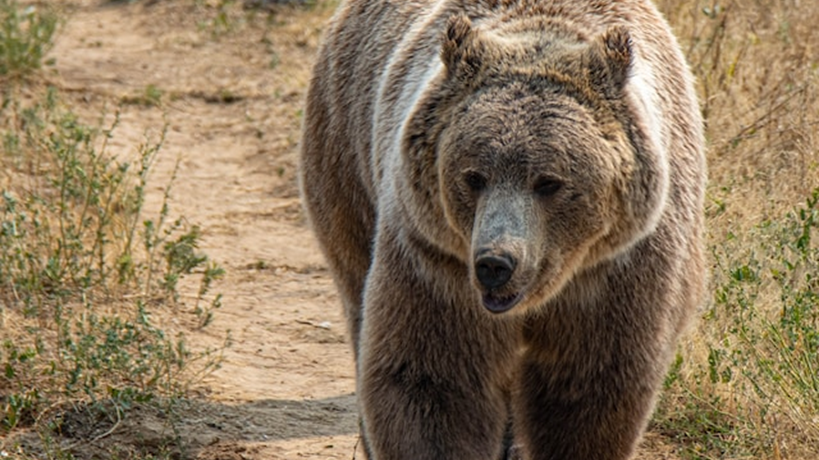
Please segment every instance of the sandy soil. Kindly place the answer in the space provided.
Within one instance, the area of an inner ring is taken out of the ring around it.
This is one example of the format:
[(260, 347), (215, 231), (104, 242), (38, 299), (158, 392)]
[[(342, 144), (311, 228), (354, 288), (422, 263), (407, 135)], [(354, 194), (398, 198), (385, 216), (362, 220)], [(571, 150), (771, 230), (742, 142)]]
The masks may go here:
[[(169, 131), (152, 179), (151, 204), (156, 209), (178, 158), (180, 166), (172, 189), (171, 210), (203, 229), (202, 249), (228, 271), (213, 289), (223, 294), (223, 307), (216, 312), (214, 324), (202, 332), (188, 332), (188, 341), (196, 347), (218, 346), (228, 329), (234, 342), (225, 352), (223, 366), (204, 381), (203, 397), (176, 409), (177, 432), (167, 433), (166, 412), (146, 409), (135, 410), (111, 434), (77, 448), (78, 458), (99, 455), (112, 445), (159, 452), (172, 436), (183, 446), (182, 458), (221, 459), (356, 459), (357, 423), (353, 361), (337, 294), (301, 211), (295, 176), (302, 99), (322, 25), (332, 12), (327, 6), (310, 9), (282, 6), (270, 12), (242, 12), (238, 5), (230, 11), (226, 25), (214, 20), (219, 2), (202, 0), (119, 2), (92, 0), (53, 1), (68, 8), (69, 14), (52, 54), (56, 59), (56, 82), (83, 114), (93, 117), (107, 107), (110, 113), (121, 102), (138, 100), (152, 86), (162, 92), (160, 105), (132, 103), (120, 105), (121, 122), (111, 145), (112, 151), (127, 157), (147, 137), (156, 140), (165, 122)], [(648, 434), (639, 458), (666, 459), (678, 458), (659, 435)], [(89, 430), (89, 420), (78, 420), (77, 425)]]

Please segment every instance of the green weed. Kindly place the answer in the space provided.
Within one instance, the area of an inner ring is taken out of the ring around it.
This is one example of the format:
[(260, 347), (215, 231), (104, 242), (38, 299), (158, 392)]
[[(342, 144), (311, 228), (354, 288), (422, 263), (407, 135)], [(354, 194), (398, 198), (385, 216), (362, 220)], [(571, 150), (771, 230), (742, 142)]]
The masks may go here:
[(7, 100), (2, 133), (7, 144), (15, 147), (0, 158), (9, 186), (0, 192), (0, 345), (0, 431), (10, 439), (18, 428), (32, 427), (47, 436), (56, 429), (54, 424), (61, 407), (76, 407), (77, 403), (111, 409), (115, 418), (134, 404), (165, 404), (185, 395), (191, 385), (219, 364), (219, 350), (190, 351), (183, 334), (165, 330), (155, 312), (160, 305), (178, 305), (180, 278), (197, 275), (202, 280), (192, 312), (196, 318), (194, 327), (206, 327), (222, 298), (208, 296), (212, 282), (223, 274), (223, 270), (198, 250), (199, 230), (178, 219), (168, 226), (170, 183), (165, 190), (165, 198), (156, 219), (144, 216), (145, 192), (149, 173), (161, 149), (164, 133), (154, 142), (147, 139), (133, 163), (110, 156), (106, 148), (117, 127), (117, 116), (108, 127), (88, 127), (60, 103), (57, 93), (51, 88), (40, 102), (30, 105)]
[(58, 19), (56, 14), (47, 8), (43, 8), (32, 5), (22, 8), (15, 0), (0, 0), (0, 77), (19, 78), (26, 76), (41, 68), (43, 64), (50, 64), (45, 59), (45, 55), (51, 48), (53, 44), (53, 38), (58, 25)]
[(125, 104), (146, 106), (147, 107), (157, 107), (161, 105), (164, 91), (159, 88), (155, 85), (149, 83), (140, 94), (129, 96), (124, 96), (121, 101)]
[(235, 0), (218, 0), (210, 2), (205, 2), (198, 0), (194, 3), (200, 8), (207, 7), (209, 11), (206, 18), (199, 21), (198, 26), (201, 31), (208, 32), (213, 39), (217, 39), (233, 32), (243, 24), (244, 18), (241, 13), (241, 9)]
[(808, 445), (819, 437), (819, 425), (815, 422), (819, 409), (819, 244), (819, 189), (812, 192), (803, 205), (775, 220), (765, 220), (740, 237), (730, 232), (723, 242), (715, 246), (714, 299), (702, 318), (704, 349), (700, 355), (690, 354), (691, 363), (688, 375), (681, 374), (683, 356), (679, 356), (667, 380), (670, 395), (661, 404), (657, 419), (661, 428), (684, 445), (689, 458), (758, 458), (779, 449), (779, 439), (796, 437), (801, 445)]

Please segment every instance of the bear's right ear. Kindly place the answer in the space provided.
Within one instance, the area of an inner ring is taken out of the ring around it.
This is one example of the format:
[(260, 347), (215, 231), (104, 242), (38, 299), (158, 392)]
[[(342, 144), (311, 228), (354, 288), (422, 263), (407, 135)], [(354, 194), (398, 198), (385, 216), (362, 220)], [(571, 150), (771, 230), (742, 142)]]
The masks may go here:
[(611, 97), (617, 97), (625, 86), (633, 61), (633, 52), (631, 36), (628, 30), (622, 26), (614, 26), (597, 38), (590, 49), (593, 55), (589, 63), (592, 82), (598, 86), (604, 93)]
[(465, 14), (459, 14), (450, 17), (447, 22), (442, 45), (441, 58), (447, 70), (448, 79), (456, 79), (466, 83), (473, 79), (480, 69), (482, 62), (481, 46), (477, 37), (478, 32), (473, 29), (470, 19)]

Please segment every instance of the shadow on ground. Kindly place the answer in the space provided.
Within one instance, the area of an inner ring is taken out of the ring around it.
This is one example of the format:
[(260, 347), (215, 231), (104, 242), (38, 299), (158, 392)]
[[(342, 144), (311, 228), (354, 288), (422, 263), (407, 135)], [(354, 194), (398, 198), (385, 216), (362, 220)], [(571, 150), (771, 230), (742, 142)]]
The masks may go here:
[[(45, 457), (50, 457), (48, 445), (70, 452), (76, 460), (111, 458), (113, 454), (121, 458), (222, 459), (245, 459), (256, 458), (258, 444), (298, 438), (320, 438), (355, 434), (358, 430), (355, 394), (346, 394), (318, 400), (262, 400), (233, 404), (199, 400), (163, 401), (156, 404), (141, 404), (122, 411), (119, 420), (112, 404), (101, 404), (69, 407), (53, 414), (51, 425), (54, 429), (47, 433), (23, 433), (16, 441), (27, 452), (39, 451)], [(43, 437), (50, 437), (50, 442), (42, 443)]]

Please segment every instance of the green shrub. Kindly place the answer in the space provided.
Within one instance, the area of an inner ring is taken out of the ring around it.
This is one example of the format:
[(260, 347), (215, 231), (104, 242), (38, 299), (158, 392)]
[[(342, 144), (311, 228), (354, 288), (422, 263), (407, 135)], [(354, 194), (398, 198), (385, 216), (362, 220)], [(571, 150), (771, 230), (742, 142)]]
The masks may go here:
[(182, 334), (165, 331), (156, 320), (157, 307), (175, 305), (179, 297), (178, 282), (184, 276), (199, 276), (201, 282), (193, 312), (198, 318), (194, 327), (206, 327), (221, 299), (208, 300), (209, 285), (224, 272), (198, 250), (199, 228), (187, 228), (182, 218), (168, 224), (170, 184), (166, 187), (164, 202), (156, 218), (145, 218), (143, 207), (148, 176), (161, 147), (164, 134), (155, 142), (146, 141), (133, 164), (110, 156), (106, 148), (117, 122), (106, 128), (87, 126), (61, 104), (52, 88), (39, 103), (26, 105), (12, 99), (5, 104), (3, 138), (10, 147), (0, 159), (11, 185), (0, 193), (0, 302), (3, 306), (0, 329), (0, 433), (11, 434), (18, 428), (32, 426), (39, 430), (59, 431), (59, 423), (45, 423), (56, 407), (76, 401), (119, 412), (135, 403), (172, 400), (185, 394), (191, 383), (219, 364), (218, 350), (190, 351)]
[(662, 404), (657, 419), (664, 430), (681, 441), (692, 458), (757, 458), (778, 449), (778, 439), (796, 436), (805, 446), (819, 438), (819, 272), (819, 189), (815, 189), (804, 204), (780, 218), (763, 221), (745, 234), (727, 233), (725, 240), (713, 248), (716, 265), (713, 275), (714, 300), (701, 319), (702, 349), (688, 354), (692, 370), (686, 377), (680, 374), (682, 355), (667, 381), (671, 396)]

